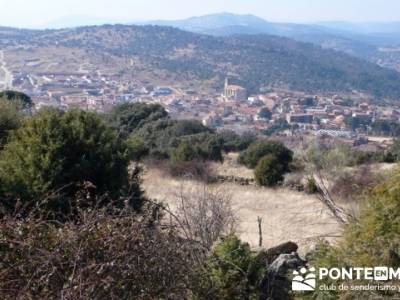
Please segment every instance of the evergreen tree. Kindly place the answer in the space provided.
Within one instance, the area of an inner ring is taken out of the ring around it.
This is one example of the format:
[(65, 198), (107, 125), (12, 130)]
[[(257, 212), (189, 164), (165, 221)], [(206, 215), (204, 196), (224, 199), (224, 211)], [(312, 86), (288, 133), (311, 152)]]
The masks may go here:
[(283, 181), (283, 176), (285, 172), (285, 168), (276, 156), (269, 154), (271, 155), (267, 155), (260, 159), (254, 171), (256, 182), (261, 186), (274, 186)]
[(29, 109), (33, 107), (33, 103), (31, 98), (27, 95), (21, 92), (9, 90), (5, 90), (5, 91), (0, 92), (0, 98), (3, 98), (10, 101), (20, 102), (20, 105), (21, 103), (23, 109)]
[(51, 110), (43, 110), (33, 117), (26, 121), (25, 125), (11, 134), (10, 141), (0, 155), (0, 177), (2, 198), (9, 207), (14, 207), (19, 200), (23, 206), (31, 207), (49, 199), (50, 195), (60, 195), (53, 200), (51, 205), (54, 209), (66, 211), (69, 205), (66, 200), (69, 196), (73, 197), (81, 185), (89, 182), (94, 186), (98, 194), (107, 194), (113, 198), (119, 198), (124, 188), (128, 186), (128, 168), (127, 147), (117, 136), (116, 132), (107, 126), (100, 117), (93, 113), (75, 110), (66, 113), (53, 109)]
[(11, 102), (3, 98), (0, 98), (0, 151), (7, 142), (8, 137), (11, 131), (16, 129), (20, 127), (22, 120), (22, 116), (20, 112), (19, 113), (20, 106), (18, 102)]

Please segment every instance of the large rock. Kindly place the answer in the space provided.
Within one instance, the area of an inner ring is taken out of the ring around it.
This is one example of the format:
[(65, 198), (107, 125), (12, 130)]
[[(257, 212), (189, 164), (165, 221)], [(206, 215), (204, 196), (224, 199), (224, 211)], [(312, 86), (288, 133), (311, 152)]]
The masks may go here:
[(280, 254), (268, 267), (267, 272), (260, 286), (263, 293), (259, 300), (286, 300), (291, 299), (290, 293), (291, 287), (291, 283), (288, 277), (289, 271), (298, 269), (306, 265), (306, 261), (300, 258), (298, 254), (295, 252), (290, 254)]
[(290, 254), (296, 252), (297, 252), (298, 248), (297, 244), (293, 242), (286, 242), (275, 247), (271, 248), (266, 251), (267, 263), (268, 265), (275, 261), (278, 257), (279, 255), (284, 254)]

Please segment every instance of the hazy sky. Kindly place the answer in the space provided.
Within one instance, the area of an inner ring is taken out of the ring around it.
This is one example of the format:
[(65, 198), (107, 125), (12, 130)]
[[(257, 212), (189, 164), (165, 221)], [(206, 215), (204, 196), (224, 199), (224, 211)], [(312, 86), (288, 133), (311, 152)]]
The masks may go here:
[(220, 12), (230, 12), (244, 14), (248, 13), (257, 15), (271, 21), (311, 22), (316, 21), (341, 20), (352, 21), (389, 21), (400, 20), (400, 0), (223, 0), (110, 0), (0, 0), (0, 24), (11, 26), (27, 26), (43, 24), (69, 16), (83, 16), (98, 17), (110, 19), (117, 19), (122, 21), (133, 20), (166, 19), (177, 19), (192, 16)]

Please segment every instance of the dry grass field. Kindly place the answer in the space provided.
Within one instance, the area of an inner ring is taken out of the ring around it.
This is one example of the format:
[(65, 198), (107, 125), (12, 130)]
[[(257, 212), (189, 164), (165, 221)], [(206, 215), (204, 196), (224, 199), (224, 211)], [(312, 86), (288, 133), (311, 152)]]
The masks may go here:
[(227, 176), (233, 176), (245, 178), (254, 178), (253, 171), (249, 169), (244, 166), (237, 163), (237, 161), (239, 154), (237, 153), (230, 153), (224, 156), (224, 162), (223, 164), (217, 163), (212, 163), (212, 168), (215, 173), (220, 175)]
[[(232, 183), (214, 184), (213, 188), (221, 189), (231, 196), (233, 208), (238, 221), (237, 232), (241, 238), (255, 248), (258, 246), (258, 227), (257, 218), (261, 217), (263, 221), (262, 225), (263, 237), (263, 247), (271, 247), (290, 240), (299, 244), (303, 253), (310, 249), (318, 238), (325, 238), (332, 240), (336, 236), (340, 235), (340, 227), (336, 220), (331, 216), (323, 204), (315, 196), (293, 191), (285, 188), (270, 189), (253, 186), (242, 186)], [(156, 169), (145, 170), (144, 183), (144, 189), (149, 197), (160, 200), (174, 208), (182, 189), (191, 189), (198, 185), (195, 181), (171, 178), (165, 175)], [(252, 172), (240, 166), (235, 165), (235, 157), (229, 157), (223, 165), (213, 166), (219, 170), (219, 174), (240, 176), (244, 177), (251, 176)]]

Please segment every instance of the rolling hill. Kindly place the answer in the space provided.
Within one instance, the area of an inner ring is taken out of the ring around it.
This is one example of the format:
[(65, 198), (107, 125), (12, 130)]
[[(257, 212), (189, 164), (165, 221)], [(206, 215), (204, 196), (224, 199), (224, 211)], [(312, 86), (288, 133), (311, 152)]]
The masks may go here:
[(293, 38), (308, 35), (319, 35), (323, 34), (328, 35), (334, 35), (337, 30), (318, 25), (308, 24), (310, 25), (302, 24), (269, 22), (259, 17), (252, 15), (240, 15), (229, 13), (218, 13), (179, 20), (165, 21), (161, 20), (149, 21), (138, 25), (150, 25), (169, 26), (181, 29), (187, 31), (206, 34), (218, 36), (223, 36), (235, 34), (240, 34), (244, 33), (249, 34), (259, 34), (261, 33), (286, 37)]
[(252, 15), (240, 15), (229, 13), (218, 13), (179, 20), (165, 21), (161, 20), (149, 21), (141, 24), (154, 25), (169, 26), (188, 31), (213, 35), (222, 36), (236, 34), (259, 34), (261, 33), (286, 37), (308, 42), (314, 42), (320, 45), (322, 37), (324, 41), (343, 39), (355, 43), (363, 43), (363, 47), (372, 46), (400, 45), (400, 22), (378, 23), (362, 23), (340, 22), (323, 22), (312, 24), (303, 24), (289, 23), (269, 22), (259, 17)]
[[(115, 66), (115, 72), (128, 71), (140, 78), (141, 74), (152, 72), (162, 81), (172, 78), (185, 84), (195, 80), (207, 82), (216, 90), (222, 87), (223, 78), (228, 75), (254, 93), (263, 87), (281, 87), (310, 92), (338, 92), (354, 90), (364, 91), (380, 97), (400, 98), (400, 73), (395, 72), (347, 55), (307, 43), (298, 42), (290, 39), (262, 34), (256, 35), (238, 35), (218, 37), (188, 32), (169, 27), (124, 25), (104, 25), (70, 29), (35, 31), (6, 28), (0, 28), (0, 46), (9, 51), (15, 49), (28, 48), (31, 57), (37, 52), (52, 51), (52, 55), (63, 56), (62, 52), (57, 52), (61, 47), (71, 53), (76, 50), (82, 50), (88, 58), (103, 57), (103, 61), (115, 59), (130, 59), (138, 63), (131, 66), (123, 65)], [(64, 64), (69, 64), (70, 57), (59, 57)]]
[(313, 24), (280, 23), (270, 22), (253, 15), (238, 15), (230, 13), (220, 13), (173, 21), (150, 21), (145, 24), (170, 26), (184, 30), (217, 36), (228, 36), (238, 34), (267, 34), (290, 38), (298, 41), (313, 43), (322, 47), (339, 51), (376, 63), (400, 70), (400, 53), (395, 53), (391, 52), (389, 55), (379, 49), (383, 47), (396, 46), (400, 45), (400, 22), (382, 23), (361, 23), (339, 22), (324, 22)]

